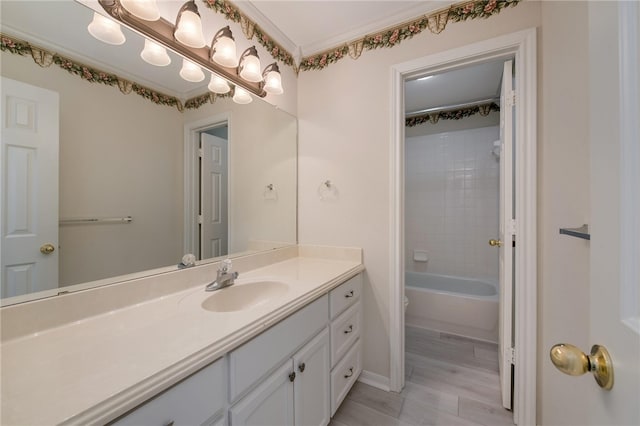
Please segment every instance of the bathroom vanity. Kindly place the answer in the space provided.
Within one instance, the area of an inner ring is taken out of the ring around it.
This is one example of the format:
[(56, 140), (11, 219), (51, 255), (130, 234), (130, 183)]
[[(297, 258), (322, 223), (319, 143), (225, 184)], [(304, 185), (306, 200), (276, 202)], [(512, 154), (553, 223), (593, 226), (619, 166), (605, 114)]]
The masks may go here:
[[(214, 276), (219, 263), (211, 263), (168, 274), (91, 290), (103, 293), (93, 308), (82, 307), (83, 292), (2, 309), (2, 424), (95, 424), (144, 425), (187, 424), (236, 425), (260, 423), (290, 425), (327, 424), (361, 371), (362, 273), (361, 250), (295, 246), (234, 259), (234, 269), (241, 273), (234, 286), (213, 292), (205, 292), (204, 287)], [(54, 318), (56, 310), (61, 318), (47, 329), (35, 320), (27, 321), (39, 309), (45, 318)]]

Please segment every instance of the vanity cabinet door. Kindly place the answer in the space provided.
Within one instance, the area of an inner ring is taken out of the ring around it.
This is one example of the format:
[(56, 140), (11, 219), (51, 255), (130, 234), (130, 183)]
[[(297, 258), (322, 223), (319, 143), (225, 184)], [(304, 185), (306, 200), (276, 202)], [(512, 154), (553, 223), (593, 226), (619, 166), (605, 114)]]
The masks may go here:
[(321, 333), (294, 355), (293, 359), (296, 376), (294, 383), (295, 424), (301, 426), (326, 426), (330, 420), (330, 356), (329, 333), (327, 327)]
[(293, 363), (291, 358), (230, 409), (230, 422), (231, 426), (244, 425), (267, 426), (294, 426), (294, 381), (296, 376), (293, 372)]

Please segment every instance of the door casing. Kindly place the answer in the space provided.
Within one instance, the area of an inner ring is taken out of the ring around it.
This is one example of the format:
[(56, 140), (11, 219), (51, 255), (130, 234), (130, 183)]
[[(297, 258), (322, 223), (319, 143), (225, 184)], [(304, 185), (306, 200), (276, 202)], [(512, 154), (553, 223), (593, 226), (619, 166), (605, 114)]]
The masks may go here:
[(518, 248), (514, 262), (516, 271), (515, 278), (518, 290), (515, 296), (515, 340), (516, 356), (514, 390), (514, 420), (516, 424), (536, 424), (536, 356), (537, 322), (536, 207), (536, 178), (537, 114), (536, 29), (532, 28), (394, 65), (391, 70), (390, 172), (390, 263), (389, 267), (390, 327), (390, 368), (389, 389), (398, 392), (404, 387), (404, 313), (403, 309), (404, 291), (404, 214), (404, 79), (427, 73), (440, 72), (491, 60), (515, 57), (516, 74), (515, 78), (517, 111), (515, 120), (518, 124), (516, 131), (517, 147), (514, 166), (516, 170), (515, 185), (515, 201), (518, 218), (515, 225)]

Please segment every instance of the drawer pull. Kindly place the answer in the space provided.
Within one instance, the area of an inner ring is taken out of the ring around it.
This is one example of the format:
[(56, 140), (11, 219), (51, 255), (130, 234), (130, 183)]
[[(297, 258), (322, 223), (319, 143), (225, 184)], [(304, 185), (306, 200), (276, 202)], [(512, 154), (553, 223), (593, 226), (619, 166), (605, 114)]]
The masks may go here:
[(347, 329), (345, 331), (344, 329), (344, 334), (348, 334), (353, 332), (353, 325), (349, 325)]
[(353, 367), (351, 367), (350, 369), (349, 367), (349, 372), (343, 376), (345, 377), (343, 378), (351, 378), (349, 377), (353, 376)]
[(295, 380), (296, 374), (295, 372), (291, 372), (289, 375), (289, 379), (291, 383), (292, 382)]
[(345, 294), (346, 295), (343, 297), (348, 298), (354, 297), (354, 292), (352, 289), (349, 293)]
[(301, 373), (304, 372), (305, 368), (306, 368), (306, 364), (305, 363), (301, 363), (299, 366), (299, 370)]
[(174, 426), (174, 421), (172, 420), (164, 424), (164, 426)]

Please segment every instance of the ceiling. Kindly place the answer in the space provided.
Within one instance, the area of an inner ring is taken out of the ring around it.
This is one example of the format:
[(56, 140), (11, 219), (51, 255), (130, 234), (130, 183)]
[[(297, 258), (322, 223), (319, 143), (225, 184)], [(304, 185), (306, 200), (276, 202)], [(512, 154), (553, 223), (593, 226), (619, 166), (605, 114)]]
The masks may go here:
[[(204, 93), (208, 79), (200, 83), (186, 82), (178, 76), (182, 60), (170, 51), (172, 62), (168, 67), (154, 67), (141, 60), (139, 55), (144, 43), (142, 37), (123, 27), (127, 42), (120, 46), (107, 45), (88, 35), (86, 28), (94, 12), (72, 0), (46, 0), (42, 1), (2, 0), (0, 4), (0, 25), (3, 32), (34, 42), (43, 47), (173, 96), (184, 99)], [(247, 16), (296, 57), (307, 56), (414, 18), (452, 3), (454, 1), (405, 1), (365, 0), (355, 1), (307, 0), (241, 0), (234, 3)], [(498, 94), (502, 65), (494, 64), (452, 72), (426, 80), (407, 83), (406, 110), (411, 111), (490, 98)], [(210, 40), (220, 27), (221, 15), (215, 13), (197, 1), (205, 30), (205, 39)], [(184, 0), (158, 0), (162, 17), (175, 17)], [(253, 43), (240, 35), (235, 37), (239, 52)], [(93, 0), (78, 0), (99, 10), (100, 6)], [(50, 19), (57, 16), (62, 19)]]

